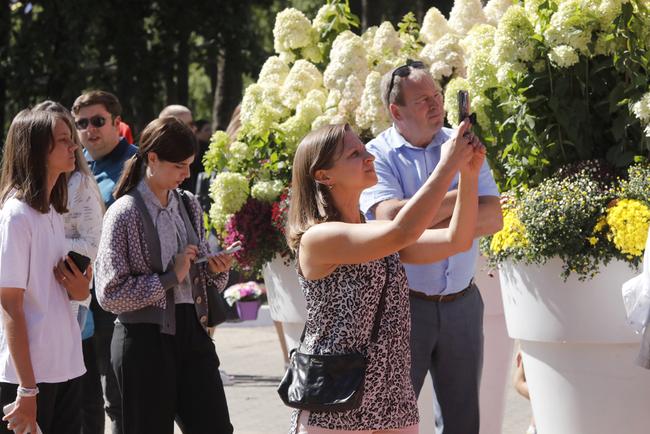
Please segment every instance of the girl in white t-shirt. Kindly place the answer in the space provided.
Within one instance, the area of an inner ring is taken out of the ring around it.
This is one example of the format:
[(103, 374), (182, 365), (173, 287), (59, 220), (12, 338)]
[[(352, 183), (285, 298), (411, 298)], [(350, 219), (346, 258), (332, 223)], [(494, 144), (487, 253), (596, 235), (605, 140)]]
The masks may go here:
[(84, 373), (79, 326), (72, 316), (69, 300), (83, 300), (88, 298), (92, 269), (82, 274), (66, 254), (65, 235), (61, 213), (66, 212), (67, 189), (65, 173), (74, 169), (76, 144), (72, 137), (73, 125), (64, 114), (35, 110), (23, 110), (12, 121), (5, 145), (0, 182), (0, 405), (4, 406), (15, 401), (15, 407), (4, 417), (0, 427), (0, 434), (12, 431), (36, 433), (36, 423), (47, 434), (80, 432), (80, 376)]

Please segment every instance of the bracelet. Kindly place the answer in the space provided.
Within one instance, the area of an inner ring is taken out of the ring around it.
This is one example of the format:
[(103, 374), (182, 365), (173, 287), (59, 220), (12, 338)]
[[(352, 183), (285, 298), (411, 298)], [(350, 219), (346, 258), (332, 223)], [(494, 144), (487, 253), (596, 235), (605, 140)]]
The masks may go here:
[(28, 388), (20, 386), (18, 386), (17, 391), (17, 396), (24, 397), (34, 397), (39, 393), (39, 389), (37, 386), (33, 388)]

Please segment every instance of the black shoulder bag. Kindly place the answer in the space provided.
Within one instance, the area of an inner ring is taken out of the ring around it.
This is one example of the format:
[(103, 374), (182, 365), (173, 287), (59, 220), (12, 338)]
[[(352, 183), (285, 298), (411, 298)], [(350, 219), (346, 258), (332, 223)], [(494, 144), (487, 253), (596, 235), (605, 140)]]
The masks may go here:
[[(358, 353), (339, 355), (320, 355), (303, 353), (299, 351), (304, 341), (305, 329), (303, 330), (298, 349), (292, 349), (289, 366), (278, 388), (278, 393), (286, 406), (304, 410), (323, 412), (334, 412), (345, 411), (357, 408), (361, 405), (364, 388), (367, 360), (363, 354)], [(389, 279), (389, 261), (385, 257), (386, 271), (386, 276), (374, 321), (371, 337), (370, 344), (374, 343), (378, 340), (379, 327), (385, 304), (385, 295)]]

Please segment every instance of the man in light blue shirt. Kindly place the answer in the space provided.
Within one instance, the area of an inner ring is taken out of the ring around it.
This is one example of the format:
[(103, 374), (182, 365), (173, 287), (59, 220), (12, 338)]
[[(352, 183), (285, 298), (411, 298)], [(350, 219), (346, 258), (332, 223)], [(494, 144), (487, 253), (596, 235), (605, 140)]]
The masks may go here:
[[(477, 287), (472, 283), (478, 254), (478, 237), (496, 232), (503, 226), (498, 190), (486, 161), (479, 176), (479, 212), (475, 240), (470, 250), (457, 254), (437, 263), (422, 265), (405, 265), (410, 289), (411, 313), (411, 376), (416, 395), (420, 393), (427, 371), (431, 372), (444, 423), (444, 434), (479, 434), (478, 397), (483, 357), (483, 303)], [(452, 136), (453, 130), (443, 127), (445, 115), (441, 90), (422, 63), (410, 62), (386, 74), (382, 82), (382, 96), (394, 125), (367, 144), (367, 150), (374, 155), (378, 184), (364, 191), (361, 197), (361, 209), (369, 219), (392, 219), (423, 184), (440, 161), (441, 150)], [(447, 227), (452, 214), (457, 194), (458, 178), (457, 174), (431, 227)]]

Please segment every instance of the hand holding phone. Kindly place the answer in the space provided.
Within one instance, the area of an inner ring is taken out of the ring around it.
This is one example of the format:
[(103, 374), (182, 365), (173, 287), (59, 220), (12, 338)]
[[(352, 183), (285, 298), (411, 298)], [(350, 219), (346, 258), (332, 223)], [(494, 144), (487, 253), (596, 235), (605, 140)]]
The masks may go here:
[[(82, 274), (86, 274), (85, 273), (87, 269), (90, 264), (90, 258), (86, 256), (73, 251), (68, 251), (68, 255), (77, 267)], [(66, 262), (65, 264), (70, 272), (73, 272), (71, 268)]]
[(469, 95), (468, 91), (464, 90), (459, 90), (457, 95), (458, 105), (458, 122), (461, 122), (468, 117), (472, 125), (476, 125), (476, 113), (469, 113), (469, 103), (470, 105)]
[(225, 254), (227, 255), (232, 254), (242, 249), (242, 248), (241, 244), (237, 244), (232, 246), (231, 247), (221, 251), (214, 255), (207, 255), (197, 259), (194, 263), (200, 263), (207, 262), (209, 258), (213, 257), (218, 255)]

